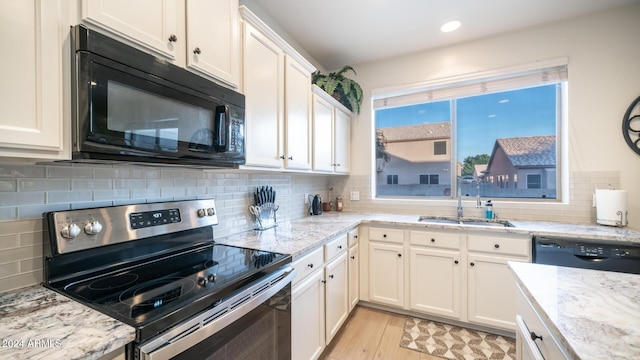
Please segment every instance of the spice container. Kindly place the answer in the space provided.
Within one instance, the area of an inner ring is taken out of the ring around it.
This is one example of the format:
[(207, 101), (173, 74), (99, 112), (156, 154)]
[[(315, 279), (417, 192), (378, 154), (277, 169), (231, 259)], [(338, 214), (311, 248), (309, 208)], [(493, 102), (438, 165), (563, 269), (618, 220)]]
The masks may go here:
[(343, 204), (342, 199), (341, 197), (337, 197), (336, 200), (336, 211), (342, 211), (343, 209)]

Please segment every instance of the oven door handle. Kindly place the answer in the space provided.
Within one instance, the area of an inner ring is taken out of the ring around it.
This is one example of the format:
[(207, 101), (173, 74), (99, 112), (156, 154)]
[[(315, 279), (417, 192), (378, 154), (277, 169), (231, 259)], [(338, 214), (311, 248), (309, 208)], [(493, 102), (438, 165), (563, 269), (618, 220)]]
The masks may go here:
[(138, 347), (141, 360), (148, 360), (167, 359), (175, 356), (192, 347), (216, 333), (248, 313), (272, 297), (289, 284), (295, 276), (296, 270), (290, 265), (285, 265), (265, 278), (257, 281), (214, 307), (154, 339)]

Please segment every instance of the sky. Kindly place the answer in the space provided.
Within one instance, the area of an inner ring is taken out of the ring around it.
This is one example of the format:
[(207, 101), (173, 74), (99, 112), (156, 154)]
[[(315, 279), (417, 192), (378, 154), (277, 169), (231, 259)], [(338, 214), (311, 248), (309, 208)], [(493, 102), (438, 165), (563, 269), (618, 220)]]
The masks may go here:
[[(481, 154), (491, 155), (496, 138), (500, 138), (545, 135), (555, 135), (556, 129), (556, 84), (457, 99), (458, 121), (458, 161), (462, 162), (466, 157)], [(450, 121), (449, 101), (436, 102), (381, 110), (376, 110), (376, 128)]]

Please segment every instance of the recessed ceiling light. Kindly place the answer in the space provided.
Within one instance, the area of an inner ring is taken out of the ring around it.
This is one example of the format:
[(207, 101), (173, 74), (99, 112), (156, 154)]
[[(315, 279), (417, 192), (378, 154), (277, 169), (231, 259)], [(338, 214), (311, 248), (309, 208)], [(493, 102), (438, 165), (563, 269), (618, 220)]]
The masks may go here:
[(456, 30), (461, 26), (461, 22), (457, 20), (451, 20), (442, 25), (440, 29), (443, 32), (451, 32)]

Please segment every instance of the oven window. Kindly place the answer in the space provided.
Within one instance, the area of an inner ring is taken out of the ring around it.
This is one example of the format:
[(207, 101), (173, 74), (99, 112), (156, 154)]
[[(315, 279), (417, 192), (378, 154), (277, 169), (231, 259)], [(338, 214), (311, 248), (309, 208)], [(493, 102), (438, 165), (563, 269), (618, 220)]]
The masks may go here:
[(249, 359), (276, 360), (291, 360), (291, 322), (290, 299), (291, 284), (289, 284), (277, 294), (247, 314), (215, 334), (199, 343), (195, 346), (173, 358), (174, 359), (226, 360)]
[(107, 111), (106, 126), (108, 130), (122, 132), (126, 145), (138, 148), (168, 152), (177, 152), (179, 141), (207, 146), (211, 146), (212, 139), (209, 131), (203, 132), (199, 130), (210, 128), (213, 121), (214, 114), (211, 110), (199, 107), (155, 94), (109, 80), (107, 87)]

